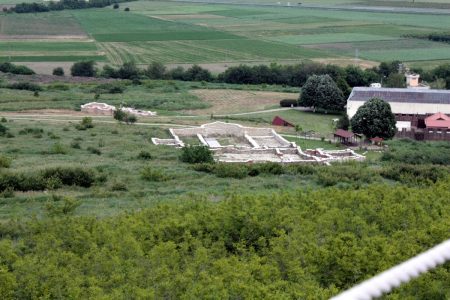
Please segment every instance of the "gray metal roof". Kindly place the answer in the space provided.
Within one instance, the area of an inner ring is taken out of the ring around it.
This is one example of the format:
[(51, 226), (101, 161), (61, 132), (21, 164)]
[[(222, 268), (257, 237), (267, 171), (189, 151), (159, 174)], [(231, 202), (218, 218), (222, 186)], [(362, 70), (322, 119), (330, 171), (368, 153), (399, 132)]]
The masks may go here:
[(382, 88), (360, 87), (354, 87), (348, 99), (350, 101), (367, 101), (373, 98), (379, 98), (389, 102), (416, 103), (445, 104), (450, 104), (450, 90), (442, 90), (420, 89), (394, 88)]

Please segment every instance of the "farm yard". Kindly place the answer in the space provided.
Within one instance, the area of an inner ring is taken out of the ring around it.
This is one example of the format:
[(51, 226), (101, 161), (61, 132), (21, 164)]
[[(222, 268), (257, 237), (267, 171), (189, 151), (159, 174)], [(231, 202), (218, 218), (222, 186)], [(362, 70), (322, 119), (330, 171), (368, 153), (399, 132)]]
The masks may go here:
[[(341, 61), (347, 63), (360, 63), (364, 66), (383, 61), (400, 59), (412, 66), (432, 64), (450, 59), (450, 44), (405, 37), (412, 34), (426, 34), (450, 31), (450, 18), (446, 15), (362, 11), (332, 10), (319, 7), (283, 7), (256, 5), (247, 5), (175, 2), (138, 1), (120, 4), (120, 9), (105, 8), (101, 9), (69, 10), (36, 14), (0, 14), (0, 35), (5, 42), (0, 45), (0, 61), (25, 62), (35, 63), (42, 62), (62, 63), (83, 60), (91, 60), (119, 65), (130, 60), (142, 65), (156, 61), (171, 65), (195, 63), (209, 65), (230, 63), (275, 62), (291, 63), (309, 59), (325, 62)], [(362, 1), (313, 1), (319, 5), (340, 5), (367, 4)], [(438, 1), (429, 2), (415, 1), (433, 7)], [(122, 11), (125, 6), (130, 8), (129, 12)], [(402, 2), (388, 1), (397, 4)]]

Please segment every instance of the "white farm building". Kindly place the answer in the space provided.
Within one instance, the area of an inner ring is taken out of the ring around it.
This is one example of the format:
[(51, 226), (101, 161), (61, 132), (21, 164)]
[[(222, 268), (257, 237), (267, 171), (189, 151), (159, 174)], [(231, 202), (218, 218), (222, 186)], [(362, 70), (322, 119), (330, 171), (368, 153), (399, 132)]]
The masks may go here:
[(355, 115), (359, 107), (363, 105), (367, 101), (373, 98), (379, 98), (389, 103), (391, 107), (392, 111), (395, 115), (430, 115), (440, 112), (446, 114), (450, 114), (450, 90), (415, 89), (395, 88), (383, 88), (361, 87), (354, 87), (347, 101), (347, 113), (350, 119)]

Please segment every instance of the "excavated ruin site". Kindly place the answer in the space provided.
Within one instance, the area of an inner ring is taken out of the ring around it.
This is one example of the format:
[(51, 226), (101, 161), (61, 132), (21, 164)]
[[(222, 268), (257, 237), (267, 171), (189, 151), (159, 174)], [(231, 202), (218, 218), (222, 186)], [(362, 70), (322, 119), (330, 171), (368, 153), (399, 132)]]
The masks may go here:
[(244, 163), (261, 162), (298, 163), (305, 163), (328, 164), (334, 161), (338, 161), (355, 160), (360, 161), (366, 158), (350, 149), (340, 150), (308, 149), (303, 151), (295, 142), (289, 142), (270, 128), (265, 128), (245, 127), (238, 124), (219, 122), (215, 122), (202, 125), (198, 127), (186, 128), (169, 129), (172, 139), (166, 139), (152, 138), (152, 142), (157, 145), (168, 145), (178, 147), (183, 147), (187, 145), (201, 144), (207, 146), (213, 151), (215, 159), (220, 162), (227, 162), (231, 163), (238, 162)]

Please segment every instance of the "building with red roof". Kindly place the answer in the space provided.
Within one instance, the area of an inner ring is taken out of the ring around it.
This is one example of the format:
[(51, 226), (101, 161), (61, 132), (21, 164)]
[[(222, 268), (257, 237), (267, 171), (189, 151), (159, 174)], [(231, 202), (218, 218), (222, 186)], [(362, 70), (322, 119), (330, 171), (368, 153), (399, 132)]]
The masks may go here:
[(426, 118), (425, 117), (425, 122), (426, 128), (448, 129), (450, 129), (450, 117), (445, 114), (444, 114), (440, 112), (437, 113), (432, 115)]
[(296, 127), (293, 124), (285, 120), (278, 116), (275, 116), (272, 122), (272, 125), (277, 126), (292, 127)]

